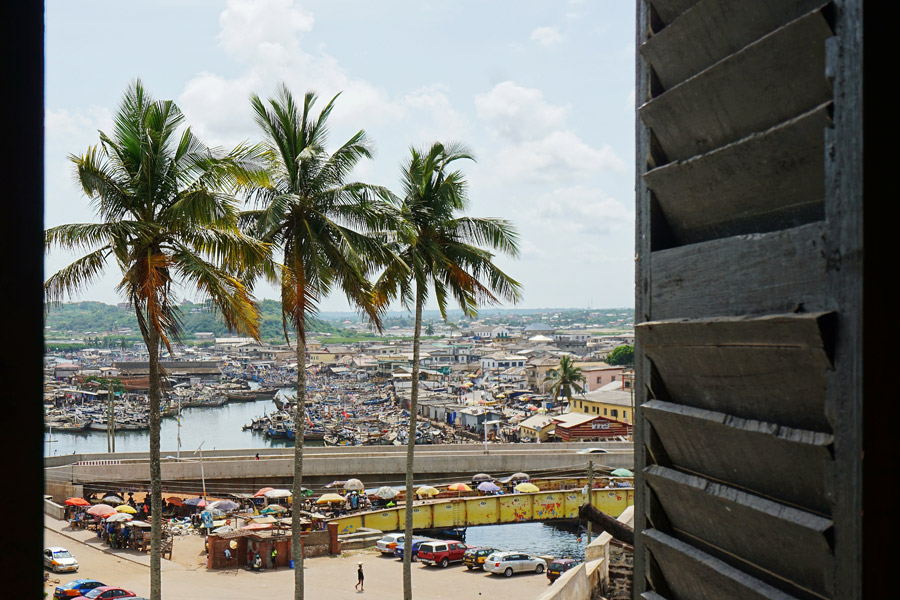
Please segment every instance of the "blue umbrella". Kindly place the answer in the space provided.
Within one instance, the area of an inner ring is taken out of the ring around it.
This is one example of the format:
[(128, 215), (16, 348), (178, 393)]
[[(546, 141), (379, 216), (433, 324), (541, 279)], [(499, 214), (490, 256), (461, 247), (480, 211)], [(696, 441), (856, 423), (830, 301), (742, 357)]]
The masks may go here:
[(492, 492), (499, 491), (501, 488), (492, 482), (487, 481), (480, 483), (477, 487), (477, 489), (484, 492)]

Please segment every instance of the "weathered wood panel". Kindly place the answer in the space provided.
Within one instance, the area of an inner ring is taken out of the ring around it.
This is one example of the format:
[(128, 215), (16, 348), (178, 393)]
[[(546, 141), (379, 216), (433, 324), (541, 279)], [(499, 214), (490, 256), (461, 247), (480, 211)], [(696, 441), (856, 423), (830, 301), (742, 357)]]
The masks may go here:
[(826, 4), (825, 0), (757, 0), (751, 3), (744, 0), (700, 1), (668, 26), (641, 45), (640, 52), (653, 68), (662, 85), (667, 89), (694, 75), (790, 21)]
[(650, 260), (654, 275), (651, 284), (654, 318), (661, 320), (665, 319), (788, 313), (798, 310), (814, 312), (828, 310), (824, 296), (825, 276), (825, 241), (821, 222), (781, 231), (733, 237), (653, 252)]
[(796, 600), (795, 596), (790, 595), (747, 574), (714, 557), (670, 536), (656, 530), (651, 529), (643, 531), (641, 537), (663, 575), (670, 590), (671, 600), (721, 600), (727, 598), (731, 600)]
[(636, 339), (661, 376), (670, 397), (661, 399), (729, 414), (743, 418), (778, 422), (790, 427), (827, 432), (832, 430), (824, 411), (825, 373), (831, 367), (819, 321), (824, 315), (784, 315), (751, 319), (727, 318), (691, 321), (649, 322), (636, 326)]
[(679, 17), (683, 13), (697, 3), (697, 0), (652, 0), (651, 3), (657, 14), (664, 24), (669, 24)]
[(761, 579), (768, 579), (771, 572), (800, 590), (811, 590), (818, 594), (830, 595), (832, 588), (833, 555), (827, 535), (834, 523), (829, 519), (775, 502), (704, 478), (657, 466), (650, 466), (645, 471), (646, 482), (654, 491), (677, 536), (701, 540), (725, 561), (738, 568), (750, 571)]
[(738, 418), (723, 413), (694, 408), (657, 400), (643, 404), (644, 415), (653, 427), (672, 466), (733, 484), (762, 495), (825, 515), (831, 514), (830, 500), (834, 492), (830, 487), (833, 466), (832, 449), (833, 438), (831, 434), (794, 429), (773, 423)]
[(678, 244), (687, 244), (734, 235), (773, 231), (820, 220), (824, 217), (824, 131), (831, 123), (828, 102), (812, 110), (766, 131), (748, 136), (739, 141), (686, 161), (674, 162), (647, 172), (643, 177), (659, 204)]
[(756, 132), (764, 131), (781, 122), (813, 109), (831, 97), (830, 87), (825, 77), (824, 64), (824, 41), (833, 34), (821, 12), (815, 11), (786, 25), (646, 103), (639, 110), (640, 117), (652, 131), (669, 160), (682, 160), (705, 153)]

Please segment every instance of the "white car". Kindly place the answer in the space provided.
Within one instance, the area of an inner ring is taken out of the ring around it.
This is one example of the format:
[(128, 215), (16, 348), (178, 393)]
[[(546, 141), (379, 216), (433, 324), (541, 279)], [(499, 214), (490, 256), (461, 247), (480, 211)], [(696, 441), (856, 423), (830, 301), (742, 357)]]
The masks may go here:
[(607, 454), (608, 452), (605, 448), (590, 447), (577, 451), (578, 454)]
[(55, 572), (74, 572), (78, 570), (79, 565), (76, 559), (65, 549), (61, 547), (49, 547), (44, 550), (44, 566)]
[(386, 535), (376, 543), (376, 549), (383, 554), (393, 555), (398, 543), (403, 543), (406, 534), (400, 533), (390, 533)]
[(540, 558), (523, 553), (517, 552), (500, 552), (489, 555), (485, 560), (483, 566), (484, 570), (492, 574), (503, 574), (507, 577), (511, 577), (514, 573), (525, 572), (532, 572), (538, 574), (542, 574), (546, 567), (546, 561)]

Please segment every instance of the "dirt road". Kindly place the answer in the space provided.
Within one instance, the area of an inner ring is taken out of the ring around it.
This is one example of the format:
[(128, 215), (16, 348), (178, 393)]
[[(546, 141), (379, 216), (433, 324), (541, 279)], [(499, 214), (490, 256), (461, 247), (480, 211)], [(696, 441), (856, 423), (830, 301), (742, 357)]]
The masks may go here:
[[(190, 600), (214, 597), (218, 600), (247, 600), (251, 598), (291, 598), (293, 593), (293, 571), (287, 568), (276, 571), (252, 572), (243, 570), (211, 571), (206, 570), (202, 538), (198, 536), (176, 538), (172, 561), (163, 560), (163, 599), (168, 600)], [(392, 558), (383, 558), (373, 550), (346, 552), (342, 556), (314, 558), (306, 561), (305, 578), (306, 597), (334, 600), (365, 597), (371, 600), (395, 600), (402, 597), (402, 563)], [(547, 588), (548, 582), (545, 575), (521, 574), (509, 578), (468, 570), (458, 564), (444, 569), (413, 563), (414, 597), (418, 600), (482, 600), (504, 598), (527, 600), (536, 598)], [(131, 590), (140, 595), (149, 595), (149, 560), (147, 556), (135, 554), (133, 559), (125, 558), (121, 551), (113, 551), (84, 535), (78, 538), (69, 537), (67, 530), (55, 525), (45, 528), (44, 546), (58, 545), (69, 549), (80, 562), (80, 571), (75, 574), (50, 574), (62, 582), (88, 577)], [(365, 592), (355, 592), (356, 562), (363, 560), (365, 575)], [(53, 586), (46, 586), (51, 595)]]

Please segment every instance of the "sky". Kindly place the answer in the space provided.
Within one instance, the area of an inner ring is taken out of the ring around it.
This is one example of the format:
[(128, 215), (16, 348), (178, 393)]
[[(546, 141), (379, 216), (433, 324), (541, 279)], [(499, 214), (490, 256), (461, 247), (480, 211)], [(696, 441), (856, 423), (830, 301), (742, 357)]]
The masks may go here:
[[(465, 143), (477, 160), (461, 165), (469, 183), (470, 216), (508, 218), (520, 233), (520, 257), (497, 256), (496, 262), (524, 287), (519, 308), (629, 307), (634, 305), (634, 6), (620, 0), (462, 0), (435, 2), (427, 0), (148, 0), (142, 2), (46, 0), (45, 226), (96, 220), (75, 178), (69, 154), (82, 154), (99, 140), (98, 131), (110, 131), (114, 113), (129, 82), (138, 77), (155, 98), (175, 100), (195, 133), (208, 145), (226, 147), (262, 140), (248, 104), (251, 93), (268, 99), (282, 82), (299, 98), (312, 89), (319, 95), (319, 108), (340, 92), (331, 116), (330, 147), (336, 147), (362, 128), (374, 142), (374, 158), (359, 165), (352, 178), (399, 191), (400, 166), (412, 147), (428, 147), (435, 141)], [(106, 276), (73, 300), (121, 301), (114, 290), (120, 275), (111, 263)], [(44, 261), (47, 276), (78, 256), (53, 249)], [(322, 311), (350, 310), (345, 297), (336, 293), (319, 304)], [(276, 290), (261, 284), (257, 297), (278, 299)], [(195, 290), (181, 288), (179, 296), (196, 301)]]

